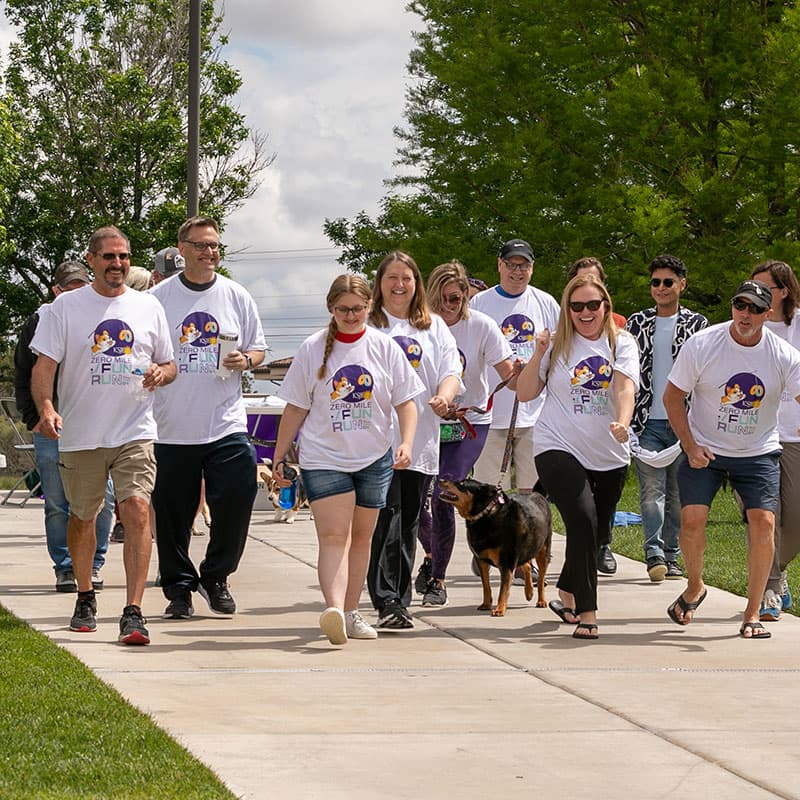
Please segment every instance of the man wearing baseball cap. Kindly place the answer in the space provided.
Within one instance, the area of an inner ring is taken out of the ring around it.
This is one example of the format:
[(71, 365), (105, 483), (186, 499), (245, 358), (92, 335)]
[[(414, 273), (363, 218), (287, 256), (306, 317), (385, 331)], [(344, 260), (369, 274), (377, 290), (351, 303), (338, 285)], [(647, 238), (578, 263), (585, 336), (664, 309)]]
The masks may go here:
[[(758, 280), (746, 280), (740, 284), (732, 298), (732, 321), (714, 325), (694, 334), (685, 342), (672, 367), (663, 398), (670, 424), (685, 450), (678, 468), (681, 515), (680, 546), (684, 559), (688, 581), (686, 589), (666, 611), (675, 623), (684, 626), (692, 622), (696, 611), (708, 593), (702, 575), (708, 513), (715, 494), (725, 478), (740, 497), (749, 527), (747, 603), (739, 633), (744, 639), (766, 639), (771, 635), (759, 621), (759, 609), (773, 559), (775, 514), (779, 493), (779, 463), (780, 447), (777, 420), (778, 409), (784, 392), (800, 403), (800, 353), (763, 324), (771, 314), (771, 288)], [(687, 412), (685, 400), (690, 392), (693, 400)]]
[[(55, 589), (59, 592), (77, 592), (77, 585), (67, 544), (67, 527), (70, 511), (59, 472), (59, 456), (58, 441), (33, 431), (32, 436), (37, 467), (39, 473), (44, 502), (46, 543), (55, 573)], [(15, 373), (14, 380), (16, 405), (28, 430), (32, 431), (39, 421), (39, 415), (31, 393), (31, 374), (37, 358), (29, 346), (41, 317), (48, 312), (49, 304), (44, 304), (26, 320), (20, 332), (14, 355)], [(96, 548), (93, 559), (92, 584), (96, 591), (104, 588), (100, 571), (105, 562), (114, 505), (113, 485), (109, 480), (102, 508), (96, 519)], [(86, 266), (76, 261), (66, 261), (58, 265), (53, 276), (51, 288), (54, 298), (65, 292), (82, 289), (91, 282)], [(54, 401), (57, 403), (54, 384)]]
[(184, 259), (177, 247), (166, 247), (156, 253), (154, 258), (153, 279), (154, 285), (184, 270), (185, 264)]
[[(535, 260), (531, 246), (527, 241), (516, 238), (508, 241), (500, 248), (497, 266), (500, 280), (497, 285), (476, 295), (469, 303), (472, 307), (492, 317), (498, 324), (511, 347), (516, 363), (526, 363), (533, 353), (536, 333), (546, 328), (555, 332), (560, 310), (558, 302), (549, 294), (530, 285)], [(534, 424), (539, 415), (544, 399), (544, 393), (536, 399), (525, 403), (519, 403), (508, 470), (503, 480), (504, 488), (510, 488), (511, 467), (513, 463), (517, 491), (530, 492), (537, 480), (533, 459)], [(476, 480), (496, 485), (499, 477), (515, 399), (515, 391), (505, 388), (494, 396), (491, 423), (485, 446), (474, 468)]]

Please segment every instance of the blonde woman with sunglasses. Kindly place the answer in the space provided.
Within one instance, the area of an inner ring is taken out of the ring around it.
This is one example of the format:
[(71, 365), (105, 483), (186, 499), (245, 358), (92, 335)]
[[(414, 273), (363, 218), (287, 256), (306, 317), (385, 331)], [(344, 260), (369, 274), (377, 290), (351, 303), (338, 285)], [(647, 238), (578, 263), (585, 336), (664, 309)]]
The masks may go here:
[(537, 397), (548, 387), (543, 407), (536, 426), (535, 463), (540, 481), (561, 514), (566, 527), (566, 555), (558, 583), (559, 599), (550, 602), (550, 607), (565, 623), (576, 626), (572, 637), (588, 641), (598, 638), (596, 560), (600, 537), (606, 532), (623, 488), (630, 459), (628, 434), (639, 377), (638, 351), (633, 337), (617, 328), (612, 317), (612, 301), (605, 286), (592, 274), (581, 274), (572, 279), (564, 290), (558, 327), (552, 341), (549, 330), (537, 334), (535, 353), (518, 378), (517, 393), (522, 402)]

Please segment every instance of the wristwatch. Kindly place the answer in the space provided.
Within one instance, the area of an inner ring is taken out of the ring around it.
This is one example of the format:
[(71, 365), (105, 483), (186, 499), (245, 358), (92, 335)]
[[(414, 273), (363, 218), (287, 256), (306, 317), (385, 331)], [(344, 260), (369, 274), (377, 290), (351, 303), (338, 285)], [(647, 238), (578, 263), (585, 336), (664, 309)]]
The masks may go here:
[(253, 362), (251, 357), (249, 354), (245, 354), (246, 361), (247, 365), (247, 369), (252, 371), (253, 369)]

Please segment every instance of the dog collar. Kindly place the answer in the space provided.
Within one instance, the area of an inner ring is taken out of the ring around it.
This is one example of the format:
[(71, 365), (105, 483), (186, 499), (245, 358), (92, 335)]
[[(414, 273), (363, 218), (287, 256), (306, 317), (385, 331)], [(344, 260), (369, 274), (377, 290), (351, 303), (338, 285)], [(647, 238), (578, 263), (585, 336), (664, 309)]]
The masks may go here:
[(502, 490), (498, 489), (498, 493), (496, 496), (482, 511), (475, 515), (464, 517), (465, 521), (474, 521), (484, 517), (494, 512), (498, 506), (505, 503), (505, 496)]

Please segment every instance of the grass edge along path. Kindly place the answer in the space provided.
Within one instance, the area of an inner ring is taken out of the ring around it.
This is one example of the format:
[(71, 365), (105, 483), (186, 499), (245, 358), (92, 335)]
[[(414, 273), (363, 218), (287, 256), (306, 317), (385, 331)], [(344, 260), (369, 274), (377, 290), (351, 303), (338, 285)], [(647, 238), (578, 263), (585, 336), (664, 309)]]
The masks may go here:
[(123, 800), (132, 799), (161, 800), (235, 800), (235, 796), (224, 786), (215, 774), (155, 724), (150, 717), (134, 708), (117, 691), (100, 680), (76, 658), (0, 606), (0, 732), (0, 797), (33, 800)]

